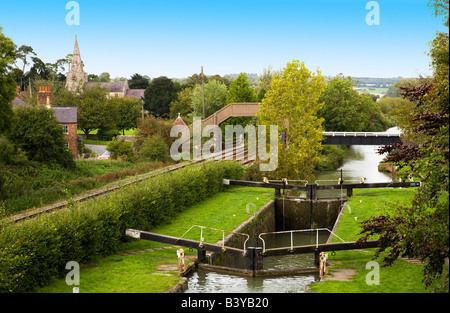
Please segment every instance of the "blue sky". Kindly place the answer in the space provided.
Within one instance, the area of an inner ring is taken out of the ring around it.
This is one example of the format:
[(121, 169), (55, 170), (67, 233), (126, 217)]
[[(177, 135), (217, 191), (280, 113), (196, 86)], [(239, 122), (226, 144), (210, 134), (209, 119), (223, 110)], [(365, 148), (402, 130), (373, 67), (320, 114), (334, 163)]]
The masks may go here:
[(11, 38), (19, 46), (23, 44), (30, 45), (44, 62), (53, 62), (72, 52), (76, 33), (86, 72), (98, 75), (103, 72), (109, 72), (111, 77), (122, 76), (127, 78), (136, 72), (153, 78), (164, 75), (170, 77), (186, 77), (199, 72), (202, 65), (207, 75), (247, 72), (258, 73), (270, 65), (277, 70), (293, 59), (304, 61), (307, 67), (314, 71), (319, 67), (324, 75), (335, 75), (339, 73), (352, 76), (379, 77), (415, 77), (429, 74), (428, 43), (437, 31), (444, 29), (440, 19), (434, 17), (433, 12), (427, 5), (428, 1), (410, 0), (379, 0), (380, 14), (380, 25), (366, 25), (366, 15), (371, 11), (366, 9), (367, 0), (211, 0), (207, 1), (179, 0), (152, 1), (146, 0), (78, 0), (80, 11), (80, 25), (66, 25), (67, 0), (0, 0), (0, 24), (5, 35)]

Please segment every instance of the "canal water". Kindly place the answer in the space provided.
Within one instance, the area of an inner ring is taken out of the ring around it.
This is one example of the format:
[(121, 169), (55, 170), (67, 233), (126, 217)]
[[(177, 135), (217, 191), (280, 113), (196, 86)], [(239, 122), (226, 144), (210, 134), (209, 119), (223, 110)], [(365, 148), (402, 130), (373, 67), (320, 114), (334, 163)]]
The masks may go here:
[[(318, 274), (292, 275), (286, 276), (264, 277), (246, 277), (199, 270), (191, 274), (188, 278), (188, 287), (185, 293), (301, 293), (305, 291), (307, 286), (311, 283), (319, 280)], [(383, 160), (384, 156), (376, 154), (377, 146), (351, 146), (347, 152), (342, 167), (335, 171), (329, 171), (320, 173), (316, 175), (315, 182), (320, 185), (337, 183), (342, 171), (344, 181), (348, 183), (354, 182), (356, 183), (360, 182), (361, 177), (365, 177), (365, 182), (369, 183), (382, 182), (388, 182), (392, 180), (390, 176), (378, 171), (378, 164)], [(291, 255), (275, 257), (268, 257), (264, 258), (264, 269), (283, 269), (313, 267), (314, 259), (314, 254), (303, 254), (299, 255)], [(316, 235), (307, 233), (298, 233), (294, 239), (295, 245), (306, 244), (311, 244), (315, 242)], [(285, 246), (290, 246), (290, 235), (276, 235), (277, 238), (272, 238), (266, 244), (266, 248), (272, 245)], [(329, 235), (323, 232), (320, 236), (319, 243), (325, 242)], [(388, 131), (395, 131), (393, 128)]]

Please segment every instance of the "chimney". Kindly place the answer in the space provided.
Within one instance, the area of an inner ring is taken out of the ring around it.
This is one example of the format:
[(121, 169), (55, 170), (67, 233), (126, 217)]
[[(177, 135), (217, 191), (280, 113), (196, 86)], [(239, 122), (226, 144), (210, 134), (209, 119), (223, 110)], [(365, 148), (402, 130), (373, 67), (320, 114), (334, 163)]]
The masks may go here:
[(52, 103), (52, 96), (50, 87), (42, 86), (39, 87), (39, 92), (37, 96), (37, 104), (40, 105), (44, 106), (44, 105), (49, 108), (51, 107)]

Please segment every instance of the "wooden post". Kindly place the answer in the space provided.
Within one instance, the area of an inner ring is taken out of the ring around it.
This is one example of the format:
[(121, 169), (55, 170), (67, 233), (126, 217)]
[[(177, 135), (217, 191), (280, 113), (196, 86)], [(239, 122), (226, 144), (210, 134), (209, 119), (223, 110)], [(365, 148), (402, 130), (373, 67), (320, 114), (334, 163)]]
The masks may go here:
[(258, 270), (262, 270), (263, 268), (263, 264), (262, 247), (248, 247), (247, 252), (247, 269), (252, 271), (254, 272)]
[(317, 184), (307, 184), (307, 199), (312, 200), (317, 200)]
[(205, 250), (201, 248), (200, 247), (197, 251), (197, 261), (200, 263), (204, 263), (206, 260), (206, 250)]
[(353, 188), (347, 188), (347, 197), (352, 197), (353, 193)]

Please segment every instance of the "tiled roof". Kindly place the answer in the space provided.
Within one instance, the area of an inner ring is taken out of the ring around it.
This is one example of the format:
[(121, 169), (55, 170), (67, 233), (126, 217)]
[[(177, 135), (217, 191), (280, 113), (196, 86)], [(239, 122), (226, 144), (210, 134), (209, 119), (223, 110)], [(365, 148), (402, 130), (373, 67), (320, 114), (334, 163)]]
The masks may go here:
[(87, 82), (86, 85), (86, 87), (92, 87), (96, 85), (100, 85), (102, 88), (106, 88), (109, 92), (123, 92), (126, 82)]
[(136, 98), (139, 99), (143, 98), (144, 96), (145, 89), (128, 89), (125, 96), (130, 97)]
[(77, 123), (77, 107), (69, 107), (55, 106), (50, 107), (55, 111), (54, 115), (57, 119), (59, 123), (64, 124), (72, 124)]
[(29, 106), (27, 105), (29, 104), (24, 101), (18, 98), (15, 98), (12, 102), (14, 107), (23, 106)]

